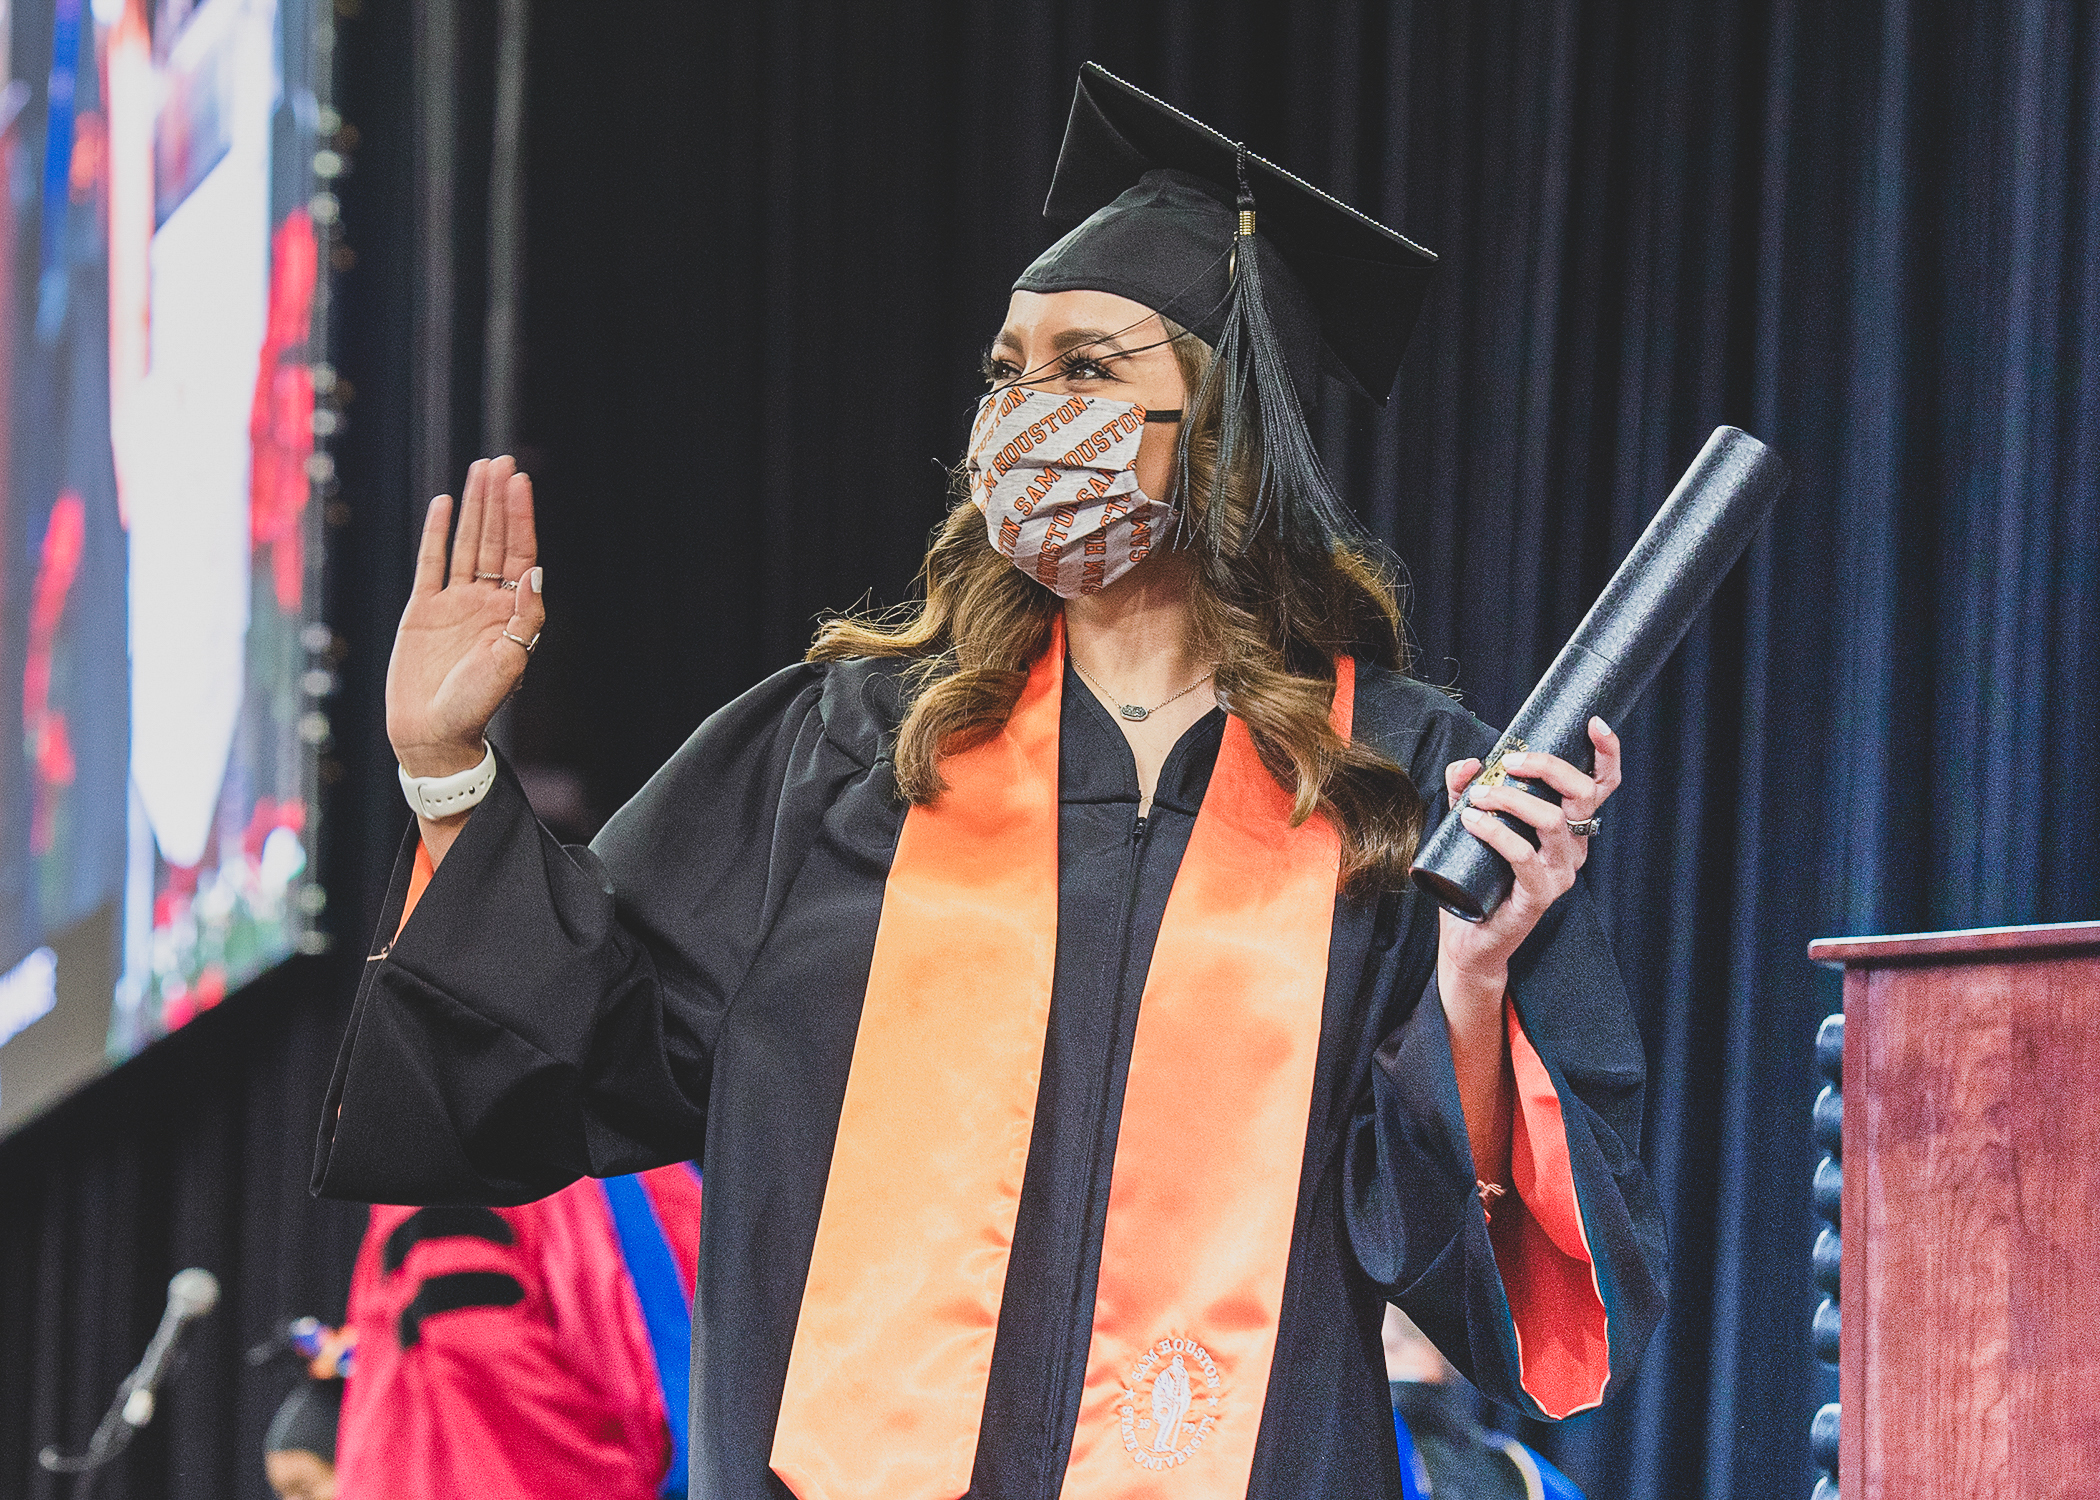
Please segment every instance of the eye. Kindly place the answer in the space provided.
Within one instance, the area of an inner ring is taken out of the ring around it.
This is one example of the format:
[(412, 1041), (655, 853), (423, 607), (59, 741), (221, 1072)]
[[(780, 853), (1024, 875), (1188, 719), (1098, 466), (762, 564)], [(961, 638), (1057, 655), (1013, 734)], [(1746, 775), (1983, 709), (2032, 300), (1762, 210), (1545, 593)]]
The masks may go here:
[(1009, 383), (1021, 374), (1020, 368), (1010, 360), (993, 354), (988, 350), (981, 359), (980, 372), (986, 383), (993, 386)]
[(1109, 366), (1114, 360), (1104, 360), (1074, 351), (1066, 355), (1061, 362), (1061, 373), (1067, 381), (1100, 381), (1116, 379)]

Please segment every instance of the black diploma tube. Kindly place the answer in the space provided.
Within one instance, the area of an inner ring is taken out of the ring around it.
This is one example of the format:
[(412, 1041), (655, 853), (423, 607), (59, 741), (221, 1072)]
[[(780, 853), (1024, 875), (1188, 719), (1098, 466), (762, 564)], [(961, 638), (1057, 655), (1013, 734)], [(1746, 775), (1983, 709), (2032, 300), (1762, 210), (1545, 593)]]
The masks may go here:
[[(1415, 884), (1460, 918), (1477, 922), (1492, 914), (1512, 890), (1513, 874), (1508, 862), (1465, 829), (1458, 815), (1476, 787), (1506, 782), (1556, 803), (1559, 795), (1542, 784), (1510, 777), (1500, 768), (1504, 754), (1529, 750), (1555, 754), (1588, 772), (1595, 764), (1586, 725), (1594, 714), (1617, 728), (1766, 519), (1789, 481), (1784, 464), (1764, 444), (1734, 427), (1717, 428), (1484, 762), (1461, 802), (1422, 845), (1410, 873)], [(1535, 830), (1512, 816), (1497, 815), (1536, 845)]]

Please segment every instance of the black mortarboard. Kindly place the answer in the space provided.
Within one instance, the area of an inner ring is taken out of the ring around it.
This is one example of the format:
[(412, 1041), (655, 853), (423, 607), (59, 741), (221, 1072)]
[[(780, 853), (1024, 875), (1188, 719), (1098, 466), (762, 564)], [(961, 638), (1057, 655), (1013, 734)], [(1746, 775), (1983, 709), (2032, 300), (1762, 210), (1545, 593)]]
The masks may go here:
[[(1030, 292), (1109, 291), (1160, 311), (1211, 344), (1216, 355), (1210, 380), (1226, 388), (1218, 483), (1221, 487), (1243, 438), (1259, 444), (1261, 469), (1249, 535), (1274, 514), (1287, 542), (1323, 545), (1359, 529), (1328, 483), (1304, 426), (1322, 365), (1380, 403), (1388, 399), (1405, 346), (1420, 310), (1435, 255), (1093, 63), (1083, 66), (1044, 214), (1054, 223), (1081, 221), (1023, 272), (1014, 288)], [(1223, 507), (1212, 505), (1207, 516), (1210, 541), (1219, 544)]]
[(265, 1452), (308, 1451), (331, 1463), (335, 1461), (343, 1381), (307, 1379), (303, 1379), (282, 1402), (265, 1435)]
[(1312, 369), (1320, 363), (1381, 404), (1388, 398), (1436, 260), (1434, 254), (1093, 63), (1083, 64), (1044, 214), (1054, 224), (1078, 224), (1023, 272), (1017, 290), (1108, 290), (1164, 312), (1215, 346), (1223, 329), (1241, 166), (1258, 209), (1257, 237), (1275, 247), (1268, 276), (1271, 320), (1306, 407), (1313, 405)]

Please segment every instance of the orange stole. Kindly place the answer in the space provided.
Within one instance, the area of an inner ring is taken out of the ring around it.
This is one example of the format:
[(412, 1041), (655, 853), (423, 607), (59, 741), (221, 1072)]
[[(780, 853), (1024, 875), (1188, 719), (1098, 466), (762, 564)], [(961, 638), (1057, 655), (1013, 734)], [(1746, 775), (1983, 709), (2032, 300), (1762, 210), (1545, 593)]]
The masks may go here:
[(1061, 616), (1004, 729), (989, 741), (943, 760), (946, 794), (907, 813), (886, 885), (876, 943), (769, 1466), (801, 1500), (952, 1500), (968, 1489), (1033, 1120), (1054, 975), (1058, 840), (1058, 749), (1064, 657)]
[[(1141, 1004), (1115, 1158), (1087, 1372), (1064, 1494), (1079, 1500), (1161, 1496), (1235, 1500), (1246, 1495), (1274, 1349), (1307, 1133), (1339, 870), (1340, 840), (1323, 814), (1291, 829), (1291, 800), (1262, 765), (1243, 721), (1229, 718), (1207, 793), (1169, 899)], [(1338, 660), (1333, 725), (1347, 739), (1353, 716), (1354, 662)]]
[[(908, 813), (888, 881), (871, 972), (770, 1463), (799, 1500), (955, 1500), (969, 1485), (1033, 1115), (1054, 970), (1057, 878), (1057, 748), (1064, 652), (1061, 622), (1001, 735), (942, 764), (951, 795)], [(1142, 1002), (1116, 1156), (1088, 1376), (1065, 1494), (1076, 1497), (1177, 1492), (1203, 1497), (1244, 1495), (1273, 1348), (1307, 1126), (1339, 858), (1339, 842), (1323, 817), (1291, 830), (1290, 801), (1261, 765), (1242, 721), (1230, 718), (1210, 785), (1170, 897)], [(1335, 724), (1348, 734), (1353, 662), (1338, 662)], [(1163, 1379), (1175, 1430), (1156, 1448), (1153, 1396)], [(1127, 1393), (1142, 1385), (1145, 1411), (1126, 1417)], [(1133, 1374), (1155, 1344), (1167, 1349), (1151, 1368)]]

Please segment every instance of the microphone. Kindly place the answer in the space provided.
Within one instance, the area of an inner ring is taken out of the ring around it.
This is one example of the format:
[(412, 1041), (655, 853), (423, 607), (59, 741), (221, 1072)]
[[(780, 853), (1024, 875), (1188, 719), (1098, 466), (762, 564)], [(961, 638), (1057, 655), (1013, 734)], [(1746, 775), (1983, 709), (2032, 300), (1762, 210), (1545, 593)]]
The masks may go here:
[(150, 1423), (155, 1412), (158, 1387), (171, 1369), (179, 1341), (188, 1325), (212, 1311), (220, 1297), (218, 1278), (202, 1268), (190, 1267), (179, 1272), (171, 1279), (164, 1314), (138, 1365), (123, 1380), (111, 1405), (82, 1455), (71, 1458), (48, 1446), (39, 1455), (40, 1465), (49, 1472), (82, 1473), (99, 1467), (123, 1451), (137, 1431)]
[(215, 1275), (201, 1268), (193, 1267), (180, 1271), (171, 1279), (166, 1306), (160, 1323), (141, 1360), (123, 1385), (122, 1420), (135, 1429), (149, 1424), (154, 1413), (157, 1389), (166, 1373), (186, 1325), (212, 1311), (219, 1298), (219, 1285)]

